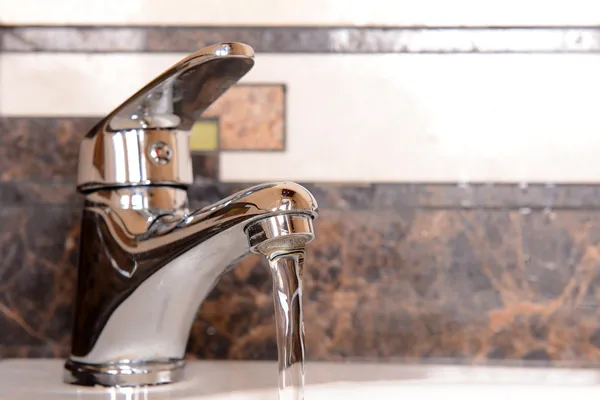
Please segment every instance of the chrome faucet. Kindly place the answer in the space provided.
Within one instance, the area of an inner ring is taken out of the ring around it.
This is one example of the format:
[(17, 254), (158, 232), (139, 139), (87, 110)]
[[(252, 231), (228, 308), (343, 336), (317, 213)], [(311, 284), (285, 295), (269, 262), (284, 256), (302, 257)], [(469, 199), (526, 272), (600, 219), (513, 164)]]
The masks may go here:
[(312, 221), (317, 215), (317, 202), (305, 188), (293, 182), (267, 183), (249, 188), (200, 210), (189, 211), (186, 189), (193, 181), (189, 143), (189, 131), (202, 112), (253, 67), (253, 51), (249, 46), (238, 43), (220, 43), (193, 53), (166, 71), (140, 90), (95, 126), (82, 141), (79, 154), (78, 189), (85, 197), (81, 228), (77, 295), (71, 354), (65, 365), (65, 382), (82, 385), (129, 386), (161, 384), (179, 381), (184, 377), (184, 354), (192, 323), (202, 302), (218, 280), (235, 262), (250, 251), (262, 253), (302, 246), (314, 238)]

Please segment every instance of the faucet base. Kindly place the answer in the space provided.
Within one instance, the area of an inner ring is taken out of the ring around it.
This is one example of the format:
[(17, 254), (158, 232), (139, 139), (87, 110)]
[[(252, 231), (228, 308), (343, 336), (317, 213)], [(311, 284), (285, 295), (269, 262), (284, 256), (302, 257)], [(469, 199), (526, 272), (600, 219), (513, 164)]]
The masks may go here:
[(113, 363), (99, 364), (89, 364), (81, 363), (72, 360), (68, 360), (65, 365), (64, 378), (64, 383), (86, 386), (105, 386), (112, 387), (116, 386), (123, 387), (129, 387), (155, 385), (178, 382), (184, 379), (184, 371), (185, 361), (181, 359), (166, 359), (164, 360), (140, 361), (132, 361), (126, 360)]

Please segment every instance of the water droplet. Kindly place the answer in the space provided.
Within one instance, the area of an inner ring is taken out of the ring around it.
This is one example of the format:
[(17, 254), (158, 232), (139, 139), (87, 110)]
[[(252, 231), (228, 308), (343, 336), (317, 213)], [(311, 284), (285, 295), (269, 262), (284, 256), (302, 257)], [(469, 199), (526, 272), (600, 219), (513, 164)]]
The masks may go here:
[(76, 247), (76, 243), (74, 239), (70, 236), (65, 240), (64, 247), (64, 249), (68, 251), (73, 249)]
[(215, 55), (220, 56), (225, 56), (229, 55), (232, 51), (232, 49), (231, 45), (227, 44), (223, 44), (215, 51)]
[(551, 206), (548, 206), (544, 208), (544, 215), (550, 220), (554, 220), (556, 217), (556, 215), (552, 209)]
[(519, 210), (519, 212), (523, 215), (527, 215), (531, 214), (532, 210), (531, 208), (527, 207), (521, 207)]
[(468, 173), (465, 171), (461, 171), (460, 174), (458, 181), (458, 187), (464, 189), (468, 189), (470, 180)]
[(206, 328), (206, 334), (211, 336), (216, 334), (217, 331), (216, 330), (213, 326), (208, 326), (210, 327)]
[(527, 182), (520, 182), (519, 184), (519, 188), (522, 190), (520, 191), (527, 192), (528, 186), (529, 186)]
[(552, 209), (556, 194), (554, 188), (557, 186), (551, 182), (547, 182), (545, 185), (546, 189), (545, 194), (545, 202), (546, 204), (544, 210), (544, 215), (551, 220), (555, 219), (555, 215)]

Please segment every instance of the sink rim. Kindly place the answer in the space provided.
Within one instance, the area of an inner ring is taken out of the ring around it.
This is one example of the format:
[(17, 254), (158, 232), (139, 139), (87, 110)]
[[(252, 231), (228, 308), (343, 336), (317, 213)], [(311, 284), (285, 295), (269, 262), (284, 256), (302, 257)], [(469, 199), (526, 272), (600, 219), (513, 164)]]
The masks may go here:
[[(75, 398), (79, 396), (95, 399), (115, 398), (115, 394), (122, 394), (124, 398), (130, 398), (133, 393), (147, 393), (150, 399), (193, 399), (220, 400), (240, 398), (240, 394), (260, 399), (274, 395), (277, 383), (277, 365), (275, 361), (189, 361), (186, 368), (187, 376), (184, 382), (153, 387), (117, 390), (113, 388), (85, 388), (62, 383), (62, 365), (64, 361), (60, 359), (0, 359), (0, 400), (10, 400), (32, 396), (38, 397)], [(465, 390), (480, 386), (509, 389), (513, 387), (530, 388), (547, 388), (551, 391), (565, 387), (578, 387), (600, 391), (600, 371), (591, 369), (541, 368), (491, 366), (439, 365), (362, 362), (308, 362), (307, 367), (307, 393), (312, 393), (349, 388), (358, 391), (370, 388), (387, 386), (394, 390), (426, 390), (430, 392), (460, 387)], [(27, 386), (21, 383), (27, 379)], [(50, 395), (41, 397), (41, 393)]]

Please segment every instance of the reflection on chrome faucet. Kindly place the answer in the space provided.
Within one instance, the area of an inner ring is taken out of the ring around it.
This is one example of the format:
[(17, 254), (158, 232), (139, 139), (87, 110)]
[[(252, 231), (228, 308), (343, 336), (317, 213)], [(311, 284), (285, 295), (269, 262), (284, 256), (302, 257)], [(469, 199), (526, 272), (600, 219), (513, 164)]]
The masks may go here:
[(151, 82), (95, 126), (83, 139), (79, 156), (78, 190), (85, 195), (80, 241), (79, 273), (71, 355), (65, 366), (65, 382), (83, 385), (130, 386), (168, 383), (180, 380), (183, 374), (185, 348), (191, 327), (199, 306), (224, 272), (241, 257), (263, 244), (297, 237), (306, 242), (314, 237), (312, 221), (317, 215), (317, 205), (312, 195), (300, 185), (290, 182), (268, 183), (249, 188), (217, 203), (193, 212), (189, 210), (186, 187), (193, 182), (189, 144), (189, 131), (202, 112), (253, 67), (253, 52), (250, 47), (237, 43), (222, 43), (199, 51), (187, 57)]

